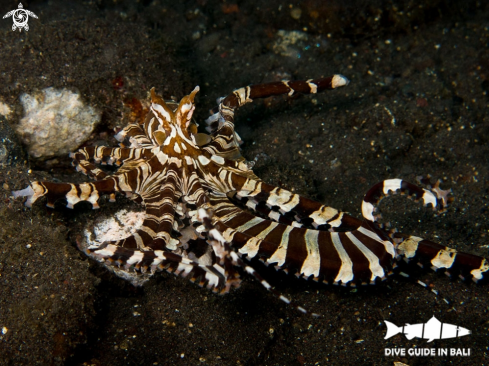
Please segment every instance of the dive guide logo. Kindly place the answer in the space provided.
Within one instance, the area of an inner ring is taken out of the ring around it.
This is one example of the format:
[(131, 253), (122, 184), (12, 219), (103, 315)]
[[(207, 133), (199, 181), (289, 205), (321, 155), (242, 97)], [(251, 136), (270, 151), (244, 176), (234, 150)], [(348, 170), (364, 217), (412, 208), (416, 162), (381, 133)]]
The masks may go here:
[(412, 324), (406, 324), (405, 326), (399, 327), (388, 321), (384, 321), (387, 327), (387, 331), (384, 339), (390, 338), (400, 333), (404, 334), (407, 339), (410, 340), (414, 338), (428, 339), (428, 343), (436, 339), (443, 339), (459, 337), (471, 334), (471, 331), (465, 328), (452, 324), (442, 323), (434, 316), (426, 323)]
[[(463, 337), (472, 334), (470, 330), (456, 325), (440, 322), (434, 315), (428, 322), (416, 324), (407, 324), (403, 326), (398, 326), (388, 321), (384, 321), (386, 325), (387, 329), (384, 339), (388, 339), (398, 334), (404, 334), (409, 341), (414, 338), (427, 339), (428, 343), (434, 340)], [(470, 356), (471, 351), (470, 348), (423, 348), (413, 347), (408, 349), (396, 347), (394, 348), (384, 348), (384, 355), (387, 356), (458, 356)]]
[(29, 16), (38, 19), (37, 15), (32, 12), (28, 10), (24, 9), (22, 3), (19, 3), (18, 8), (9, 12), (3, 16), (3, 19), (10, 17), (13, 19), (13, 23), (12, 30), (14, 31), (18, 29), (20, 33), (23, 27), (27, 31), (29, 30), (28, 21)]

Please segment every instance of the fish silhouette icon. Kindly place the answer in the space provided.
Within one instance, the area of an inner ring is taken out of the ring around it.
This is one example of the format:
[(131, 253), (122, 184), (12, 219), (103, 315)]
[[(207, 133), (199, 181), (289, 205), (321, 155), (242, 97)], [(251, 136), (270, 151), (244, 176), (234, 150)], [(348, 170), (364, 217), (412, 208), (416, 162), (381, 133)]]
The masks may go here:
[(428, 322), (416, 324), (407, 324), (404, 326), (400, 327), (388, 321), (384, 321), (387, 327), (387, 331), (384, 339), (390, 338), (400, 333), (404, 334), (406, 338), (410, 340), (414, 338), (428, 339), (428, 343), (436, 339), (443, 339), (459, 337), (471, 334), (471, 331), (465, 328), (456, 325), (440, 322), (434, 315)]

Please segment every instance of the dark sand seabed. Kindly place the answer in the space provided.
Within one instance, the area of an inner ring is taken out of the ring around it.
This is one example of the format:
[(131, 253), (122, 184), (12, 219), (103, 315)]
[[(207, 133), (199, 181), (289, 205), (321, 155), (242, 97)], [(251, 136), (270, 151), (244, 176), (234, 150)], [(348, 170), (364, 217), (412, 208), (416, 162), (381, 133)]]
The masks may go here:
[[(14, 107), (10, 118), (0, 120), (0, 139), (4, 154), (0, 176), (0, 331), (0, 365), (66, 364), (71, 365), (338, 365), (393, 365), (396, 360), (411, 365), (481, 365), (488, 362), (488, 287), (469, 285), (428, 272), (420, 272), (419, 279), (432, 283), (452, 301), (450, 305), (416, 285), (396, 277), (382, 285), (358, 290), (321, 286), (256, 265), (277, 289), (312, 311), (323, 314), (319, 319), (304, 316), (272, 296), (255, 281), (246, 276), (240, 289), (222, 297), (169, 274), (159, 273), (141, 288), (134, 288), (79, 252), (73, 242), (84, 223), (102, 213), (131, 205), (125, 199), (103, 204), (99, 212), (82, 205), (71, 211), (59, 205), (53, 210), (40, 203), (27, 210), (9, 191), (26, 187), (29, 180), (83, 181), (84, 177), (68, 167), (68, 158), (46, 163), (28, 160), (8, 125), (14, 126), (23, 114), (18, 95), (52, 86), (79, 90), (86, 102), (103, 111), (102, 123), (87, 144), (114, 143), (113, 128), (122, 125), (122, 101), (128, 97), (144, 98), (152, 85), (166, 97), (180, 98), (200, 84), (196, 116), (202, 122), (218, 98), (241, 86), (284, 79), (307, 79), (341, 73), (352, 81), (348, 87), (318, 95), (259, 101), (237, 112), (237, 129), (244, 141), (243, 153), (249, 160), (264, 152), (255, 170), (262, 179), (358, 216), (363, 194), (379, 180), (396, 177), (412, 181), (427, 175), (444, 180), (443, 189), (451, 188), (455, 199), (447, 212), (437, 215), (404, 198), (388, 199), (383, 207), (384, 218), (403, 232), (416, 234), (467, 252), (488, 257), (488, 178), (489, 4), (485, 1), (312, 1), (142, 1), (138, 2), (103, 0), (69, 4), (59, 1), (30, 1), (23, 4), (40, 18), (29, 20), (30, 32), (13, 32), (11, 19), (0, 19), (0, 101)], [(386, 319), (398, 325), (427, 322), (433, 315), (442, 321), (471, 329), (471, 336), (431, 342), (397, 336), (384, 341)], [(470, 357), (385, 357), (384, 348), (470, 348)], [(297, 31), (298, 43), (287, 48), (277, 31)], [(1, 15), (17, 7), (17, 1), (1, 1)]]

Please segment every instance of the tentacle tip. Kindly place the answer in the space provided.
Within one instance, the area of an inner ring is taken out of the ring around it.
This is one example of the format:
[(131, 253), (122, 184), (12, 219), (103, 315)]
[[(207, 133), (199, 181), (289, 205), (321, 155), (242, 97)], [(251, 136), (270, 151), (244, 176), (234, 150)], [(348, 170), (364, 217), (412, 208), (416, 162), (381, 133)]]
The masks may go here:
[(337, 75), (334, 75), (331, 81), (331, 85), (333, 89), (339, 87), (348, 85), (350, 81), (344, 76), (340, 74), (335, 74)]
[(24, 189), (15, 191), (11, 191), (11, 193), (14, 198), (23, 197), (29, 197), (34, 195), (35, 193), (30, 184), (29, 186)]
[(114, 138), (118, 141), (122, 143), (122, 142), (125, 138), (126, 134), (124, 130), (122, 130), (119, 132), (115, 135), (114, 134)]

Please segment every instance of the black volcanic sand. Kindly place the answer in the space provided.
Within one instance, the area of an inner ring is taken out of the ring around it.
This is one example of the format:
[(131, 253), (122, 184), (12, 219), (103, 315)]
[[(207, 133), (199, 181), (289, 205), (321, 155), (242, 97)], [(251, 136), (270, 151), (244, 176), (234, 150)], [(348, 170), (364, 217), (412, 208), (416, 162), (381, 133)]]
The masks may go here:
[[(10, 105), (14, 113), (0, 120), (0, 364), (5, 365), (206, 365), (319, 365), (334, 364), (391, 365), (398, 360), (410, 365), (480, 365), (488, 362), (488, 287), (469, 285), (429, 272), (418, 271), (416, 278), (431, 284), (452, 301), (449, 305), (419, 286), (396, 277), (379, 286), (355, 289), (323, 286), (291, 277), (254, 262), (256, 268), (280, 291), (322, 318), (304, 316), (273, 297), (246, 274), (241, 288), (221, 297), (172, 275), (159, 272), (140, 289), (120, 279), (77, 250), (75, 240), (83, 224), (100, 214), (82, 203), (72, 211), (60, 205), (51, 210), (39, 202), (30, 210), (9, 195), (11, 190), (25, 188), (29, 180), (83, 181), (84, 177), (69, 167), (67, 157), (47, 162), (28, 160), (12, 129), (23, 113), (18, 96), (53, 86), (79, 90), (85, 101), (103, 111), (102, 122), (86, 144), (115, 144), (113, 128), (124, 126), (122, 100), (133, 97), (145, 98), (152, 85), (166, 97), (180, 98), (200, 84), (196, 116), (202, 122), (218, 98), (241, 86), (284, 79), (308, 79), (340, 73), (352, 80), (348, 87), (318, 95), (269, 99), (245, 107), (237, 114), (237, 129), (244, 140), (243, 153), (250, 160), (260, 155), (254, 172), (266, 181), (359, 216), (362, 195), (379, 180), (396, 177), (412, 181), (429, 174), (444, 181), (442, 188), (453, 190), (454, 201), (447, 212), (438, 215), (403, 197), (394, 197), (382, 203), (383, 219), (403, 232), (416, 234), (467, 252), (487, 256), (488, 156), (489, 117), (487, 113), (489, 82), (489, 6), (483, 1), (370, 1), (361, 3), (352, 1), (224, 2), (202, 0), (193, 2), (145, 1), (138, 2), (102, 0), (69, 5), (59, 1), (33, 1), (23, 4), (40, 18), (29, 20), (30, 32), (13, 32), (11, 18), (0, 21), (0, 101)], [(384, 341), (386, 319), (398, 325), (427, 322), (434, 315), (441, 321), (470, 328), (471, 336), (431, 342), (397, 336)], [(384, 348), (470, 348), (470, 357), (384, 357)], [(103, 200), (101, 210), (111, 211), (133, 205), (121, 197), (114, 205)], [(277, 33), (282, 28), (300, 40), (287, 48)], [(4, 14), (19, 5), (11, 0), (0, 7)]]

